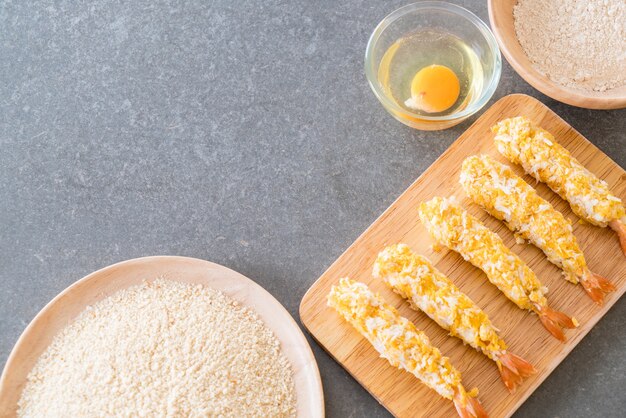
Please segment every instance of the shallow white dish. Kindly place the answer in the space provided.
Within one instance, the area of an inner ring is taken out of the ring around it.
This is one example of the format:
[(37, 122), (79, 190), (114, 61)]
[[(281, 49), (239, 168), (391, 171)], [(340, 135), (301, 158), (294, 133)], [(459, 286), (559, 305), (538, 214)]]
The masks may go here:
[(88, 306), (120, 290), (158, 277), (175, 281), (201, 284), (220, 291), (245, 305), (254, 309), (282, 343), (283, 351), (293, 366), (295, 387), (297, 395), (297, 412), (299, 417), (324, 417), (324, 405), (321, 381), (317, 365), (309, 345), (297, 324), (287, 311), (276, 299), (260, 286), (246, 277), (221, 265), (193, 258), (170, 256), (155, 256), (128, 260), (104, 268), (90, 274), (68, 287), (45, 306), (25, 329), (10, 354), (0, 379), (0, 417), (11, 417), (16, 415), (18, 401), (28, 374), (41, 354), (51, 342), (54, 336)]

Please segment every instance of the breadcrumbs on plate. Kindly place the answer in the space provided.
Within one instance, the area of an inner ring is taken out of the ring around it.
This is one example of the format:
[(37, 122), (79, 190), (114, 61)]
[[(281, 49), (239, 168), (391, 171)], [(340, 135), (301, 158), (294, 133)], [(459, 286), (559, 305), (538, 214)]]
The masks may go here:
[(202, 286), (157, 279), (118, 292), (89, 307), (55, 337), (30, 373), (19, 403), (18, 417), (154, 416), (295, 417), (296, 413), (295, 391), (291, 367), (281, 350), (280, 342), (254, 311), (241, 305), (218, 291)]

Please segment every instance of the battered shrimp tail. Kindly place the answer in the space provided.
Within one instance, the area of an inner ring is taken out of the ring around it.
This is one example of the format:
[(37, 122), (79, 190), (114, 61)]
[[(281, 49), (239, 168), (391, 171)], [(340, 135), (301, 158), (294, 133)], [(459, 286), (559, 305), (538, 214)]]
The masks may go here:
[(468, 394), (463, 390), (456, 390), (454, 396), (453, 400), (457, 413), (462, 418), (488, 418), (488, 415), (478, 400), (472, 396)]
[(514, 393), (517, 385), (521, 383), (524, 378), (536, 373), (536, 369), (529, 363), (525, 360), (518, 356), (508, 352), (505, 352), (504, 354), (498, 357), (498, 362), (497, 364), (503, 381), (508, 390), (512, 393)]
[(602, 305), (604, 301), (604, 294), (616, 290), (616, 287), (607, 279), (597, 274), (587, 271), (581, 279), (581, 283), (585, 290), (595, 303)]
[(566, 341), (562, 328), (576, 328), (577, 324), (572, 319), (562, 312), (556, 311), (546, 306), (535, 305), (540, 319), (543, 325), (551, 334), (562, 342)]
[(614, 220), (609, 223), (609, 225), (618, 235), (620, 242), (621, 248), (625, 256), (626, 254), (626, 225), (622, 222), (619, 220)]

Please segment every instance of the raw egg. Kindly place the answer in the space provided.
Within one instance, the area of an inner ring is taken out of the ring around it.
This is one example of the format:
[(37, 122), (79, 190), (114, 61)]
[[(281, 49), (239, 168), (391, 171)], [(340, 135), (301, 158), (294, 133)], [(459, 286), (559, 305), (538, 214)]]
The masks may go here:
[(406, 106), (411, 108), (429, 113), (435, 113), (444, 111), (450, 108), (458, 99), (460, 92), (460, 85), (459, 80), (455, 73), (448, 67), (441, 65), (434, 64), (423, 68), (417, 72), (412, 81), (411, 86), (411, 97), (405, 103)]

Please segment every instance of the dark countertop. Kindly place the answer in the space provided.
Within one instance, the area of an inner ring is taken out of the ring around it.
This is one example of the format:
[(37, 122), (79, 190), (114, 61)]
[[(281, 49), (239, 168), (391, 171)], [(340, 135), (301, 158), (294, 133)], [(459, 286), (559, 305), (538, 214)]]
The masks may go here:
[[(74, 281), (99, 268), (129, 258), (160, 254), (184, 255), (211, 260), (239, 271), (265, 287), (298, 319), (298, 305), (307, 288), (380, 213), (471, 124), (475, 117), (450, 130), (422, 133), (399, 124), (386, 113), (370, 91), (363, 72), (364, 45), (376, 24), (389, 12), (410, 1), (373, 2), (369, 1), (136, 1), (124, 6), (120, 2), (12, 1), (0, 5), (0, 253), (0, 365), (4, 363), (19, 334), (44, 304)], [(620, 416), (626, 403), (626, 333), (624, 326), (626, 304), (619, 302), (519, 410), (515, 417)], [(509, 93), (525, 93), (539, 98), (618, 163), (626, 168), (626, 111), (591, 111), (560, 104), (536, 92), (505, 63), (501, 81), (492, 102)], [(312, 341), (323, 380), (328, 417), (381, 417), (389, 414)], [(488, 21), (486, 1), (456, 1)]]

